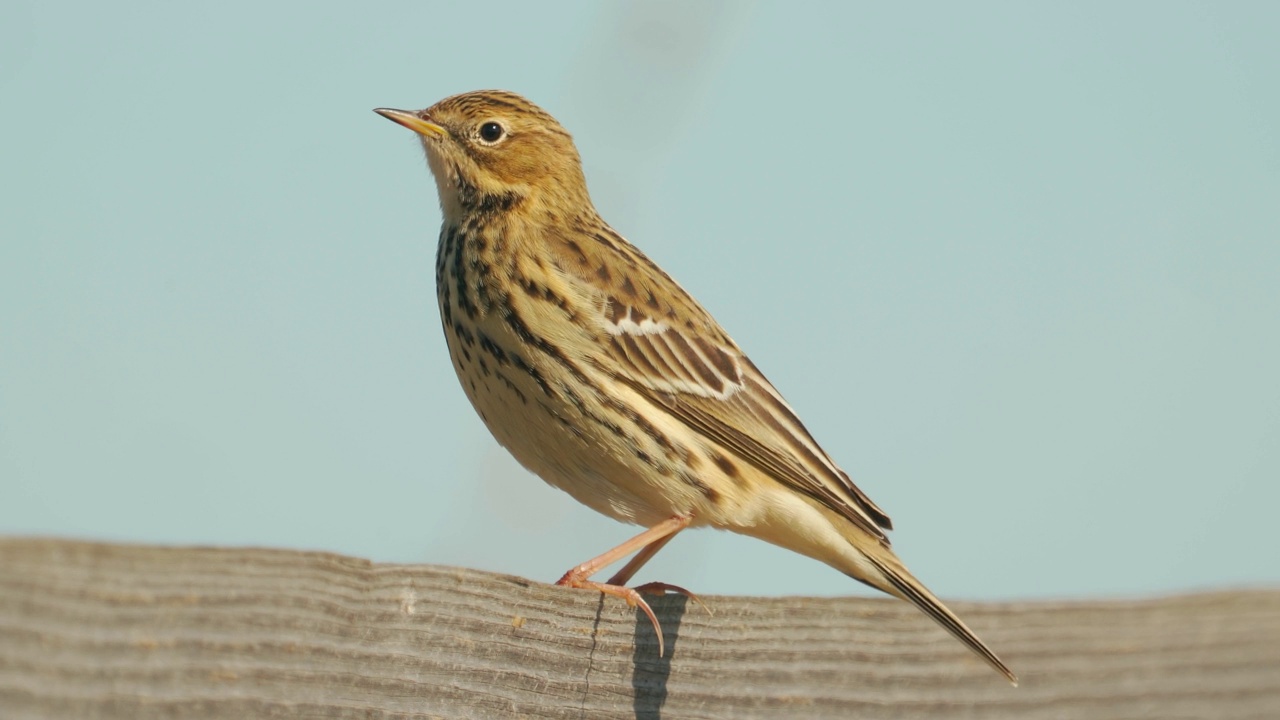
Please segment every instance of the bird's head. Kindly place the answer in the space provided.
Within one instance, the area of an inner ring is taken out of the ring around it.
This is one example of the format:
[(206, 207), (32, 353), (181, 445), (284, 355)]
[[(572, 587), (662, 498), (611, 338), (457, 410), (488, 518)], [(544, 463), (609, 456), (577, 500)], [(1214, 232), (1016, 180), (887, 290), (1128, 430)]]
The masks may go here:
[(410, 111), (381, 108), (374, 111), (418, 133), (437, 184), (446, 223), (455, 223), (475, 214), (502, 212), (527, 203), (565, 210), (590, 204), (579, 156), (569, 133), (549, 114), (521, 96), (507, 91), (490, 90), (465, 93), (447, 98), (424, 110)]

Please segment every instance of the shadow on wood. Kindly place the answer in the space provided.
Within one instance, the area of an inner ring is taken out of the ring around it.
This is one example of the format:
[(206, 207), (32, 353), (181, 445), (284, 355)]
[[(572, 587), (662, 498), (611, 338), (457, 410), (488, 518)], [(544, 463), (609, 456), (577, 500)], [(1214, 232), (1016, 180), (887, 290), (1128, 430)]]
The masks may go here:
[(672, 658), (677, 655), (681, 623), (686, 612), (689, 598), (679, 595), (669, 595), (660, 599), (650, 600), (651, 606), (660, 617), (666, 650), (665, 656), (657, 656), (657, 639), (652, 625), (642, 612), (636, 613), (634, 630), (633, 669), (631, 683), (633, 694), (634, 717), (638, 720), (658, 720), (662, 717), (661, 710), (668, 697), (667, 685), (671, 674)]
[(0, 540), (0, 716), (7, 718), (235, 718), (275, 716), (414, 718), (701, 718), (802, 717), (921, 718), (1280, 717), (1280, 591), (1219, 592), (1149, 600), (1064, 603), (952, 604), (1020, 673), (1023, 686), (1014, 689), (908, 604), (888, 599), (849, 599), (704, 597), (714, 614), (678, 595), (655, 601), (669, 653), (660, 659), (649, 621), (620, 601), (502, 575), (433, 566), (383, 565), (330, 554), (257, 549), (166, 548), (18, 538)]

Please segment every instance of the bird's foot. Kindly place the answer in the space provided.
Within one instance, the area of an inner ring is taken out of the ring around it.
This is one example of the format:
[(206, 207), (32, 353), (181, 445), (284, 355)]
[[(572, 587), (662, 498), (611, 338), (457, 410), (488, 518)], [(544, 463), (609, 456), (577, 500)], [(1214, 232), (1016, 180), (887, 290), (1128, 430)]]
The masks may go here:
[(639, 607), (646, 615), (652, 624), (658, 641), (659, 657), (663, 657), (665, 653), (664, 635), (656, 615), (641, 594), (641, 590), (650, 594), (665, 594), (665, 590), (656, 591), (649, 586), (656, 585), (665, 585), (660, 583), (652, 583), (636, 588), (632, 588), (587, 580), (578, 573), (576, 568), (566, 573), (555, 585), (561, 586), (596, 590), (604, 594), (621, 598), (632, 608)]

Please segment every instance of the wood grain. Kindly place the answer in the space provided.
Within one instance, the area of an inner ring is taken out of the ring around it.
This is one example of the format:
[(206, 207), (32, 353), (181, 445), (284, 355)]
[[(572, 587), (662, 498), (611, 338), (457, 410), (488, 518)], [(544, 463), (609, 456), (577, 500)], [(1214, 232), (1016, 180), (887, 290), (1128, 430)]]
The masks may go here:
[(952, 604), (1022, 677), (1022, 687), (1013, 688), (906, 603), (876, 599), (706, 597), (713, 614), (675, 595), (653, 603), (665, 629), (668, 658), (656, 657), (656, 639), (646, 619), (619, 601), (508, 576), (436, 566), (378, 564), (332, 554), (262, 549), (175, 548), (16, 538), (0, 540), (0, 718), (238, 718), (271, 717), (396, 718), (736, 718), (1280, 718), (1280, 591), (1219, 592), (1135, 601)]

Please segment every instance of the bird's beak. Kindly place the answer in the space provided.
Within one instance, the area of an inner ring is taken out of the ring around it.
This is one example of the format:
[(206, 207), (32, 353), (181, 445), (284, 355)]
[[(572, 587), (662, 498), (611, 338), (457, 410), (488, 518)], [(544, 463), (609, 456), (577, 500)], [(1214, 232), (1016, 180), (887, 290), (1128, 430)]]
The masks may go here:
[(447, 133), (444, 128), (421, 117), (416, 112), (385, 108), (376, 108), (374, 112), (407, 128), (427, 137), (444, 137)]

